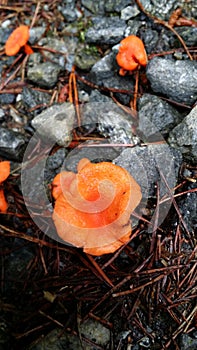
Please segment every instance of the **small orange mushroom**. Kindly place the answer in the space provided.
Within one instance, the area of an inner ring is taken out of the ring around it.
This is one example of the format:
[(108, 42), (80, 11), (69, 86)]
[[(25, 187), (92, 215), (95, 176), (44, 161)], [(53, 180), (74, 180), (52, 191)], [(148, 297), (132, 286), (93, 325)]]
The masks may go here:
[(24, 50), (27, 55), (34, 53), (32, 49), (27, 43), (29, 39), (29, 27), (25, 25), (21, 25), (13, 31), (7, 40), (5, 46), (5, 51), (6, 55), (11, 56), (13, 56), (17, 54), (22, 47), (24, 47)]
[[(2, 184), (7, 178), (10, 174), (10, 162), (8, 161), (3, 161), (1, 162), (0, 163), (0, 186), (3, 185)], [(0, 208), (0, 212), (6, 212), (8, 205), (6, 200), (5, 197), (4, 193), (3, 188), (0, 187)]]
[(52, 216), (59, 236), (65, 241), (77, 247), (82, 247), (85, 252), (94, 255), (100, 255), (113, 252), (124, 244), (129, 240), (131, 233), (130, 215), (139, 203), (141, 199), (141, 190), (138, 184), (126, 170), (118, 166), (108, 162), (92, 163), (87, 159), (81, 159), (78, 165), (78, 174), (64, 171), (55, 177), (52, 184), (52, 194), (55, 200), (54, 211)]
[(142, 66), (146, 66), (147, 62), (147, 57), (144, 45), (141, 39), (138, 37), (134, 35), (130, 35), (121, 41), (120, 44), (119, 51), (116, 57), (117, 62), (120, 67), (119, 74), (121, 75), (125, 75), (127, 71), (132, 71), (139, 67), (140, 65)]

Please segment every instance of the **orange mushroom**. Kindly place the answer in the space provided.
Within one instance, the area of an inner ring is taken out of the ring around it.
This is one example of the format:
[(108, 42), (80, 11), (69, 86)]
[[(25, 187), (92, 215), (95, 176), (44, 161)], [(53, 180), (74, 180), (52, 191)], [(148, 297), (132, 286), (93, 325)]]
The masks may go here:
[[(7, 178), (10, 174), (10, 162), (8, 161), (3, 161), (1, 162), (0, 163), (0, 186), (3, 185), (2, 184)], [(0, 187), (0, 208), (0, 212), (6, 212), (8, 206), (7, 202), (5, 198), (4, 192), (2, 187)]]
[(130, 215), (139, 203), (141, 199), (141, 188), (127, 171), (121, 167), (108, 162), (92, 163), (87, 159), (81, 159), (78, 165), (78, 174), (64, 171), (55, 177), (52, 184), (52, 194), (55, 200), (54, 211), (52, 216), (59, 236), (66, 242), (78, 247), (82, 247), (85, 252), (94, 255), (100, 255), (113, 252), (124, 244), (129, 240), (131, 233)]
[(8, 204), (5, 197), (4, 192), (2, 188), (0, 188), (0, 212), (4, 212), (3, 213), (7, 211), (8, 205)]
[(21, 25), (13, 31), (7, 40), (5, 46), (5, 51), (6, 55), (11, 56), (13, 56), (17, 54), (22, 47), (24, 47), (24, 50), (27, 55), (34, 53), (32, 49), (27, 43), (29, 39), (29, 30), (28, 26), (24, 25)]
[(130, 35), (121, 41), (120, 44), (119, 51), (116, 57), (117, 62), (120, 67), (119, 74), (121, 75), (125, 75), (127, 71), (132, 71), (139, 67), (140, 65), (145, 66), (146, 66), (147, 62), (147, 57), (143, 42), (140, 38), (134, 35)]

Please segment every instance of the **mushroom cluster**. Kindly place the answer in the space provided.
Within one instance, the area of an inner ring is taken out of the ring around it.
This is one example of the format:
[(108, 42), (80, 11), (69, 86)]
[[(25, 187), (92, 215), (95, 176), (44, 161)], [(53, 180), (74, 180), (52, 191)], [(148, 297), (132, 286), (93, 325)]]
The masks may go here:
[(29, 39), (29, 27), (25, 25), (21, 25), (13, 31), (7, 40), (5, 46), (5, 51), (6, 55), (11, 56), (15, 56), (23, 46), (25, 53), (29, 55), (33, 53), (33, 51), (32, 49), (27, 43)]
[(0, 162), (0, 212), (6, 212), (8, 207), (7, 201), (6, 201), (3, 188), (2, 186), (3, 182), (7, 179), (10, 174), (10, 162), (8, 161), (4, 161)]
[(147, 62), (147, 57), (144, 45), (141, 39), (138, 37), (134, 35), (130, 35), (121, 41), (120, 44), (119, 51), (116, 57), (117, 62), (120, 67), (119, 74), (121, 75), (125, 75), (127, 71), (132, 71), (136, 69), (140, 66), (146, 66)]
[(66, 242), (78, 247), (83, 248), (84, 252), (94, 255), (100, 255), (113, 252), (130, 240), (131, 228), (130, 215), (139, 203), (141, 199), (141, 191), (140, 187), (130, 174), (123, 168), (108, 162), (92, 163), (86, 158), (80, 160), (78, 167), (78, 173), (63, 171), (54, 178), (52, 185), (52, 195), (55, 201), (54, 207), (53, 218), (58, 235)]

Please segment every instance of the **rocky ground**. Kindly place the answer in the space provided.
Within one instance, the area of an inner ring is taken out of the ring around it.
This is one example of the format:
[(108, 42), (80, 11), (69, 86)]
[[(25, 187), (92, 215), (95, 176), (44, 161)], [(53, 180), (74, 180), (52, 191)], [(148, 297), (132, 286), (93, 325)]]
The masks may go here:
[[(196, 267), (196, 225), (197, 93), (197, 6), (194, 0), (145, 1), (119, 0), (92, 1), (88, 0), (75, 0), (5, 1), (0, 4), (0, 45), (1, 51), (0, 70), (1, 74), (0, 93), (0, 160), (11, 160), (11, 174), (3, 185), (9, 206), (7, 213), (0, 213), (0, 268), (1, 273), (0, 320), (0, 350), (80, 349), (121, 350), (163, 349), (192, 350), (197, 348)], [(85, 254), (82, 250), (63, 244), (56, 235), (51, 218), (53, 203), (49, 186), (55, 175), (63, 168), (70, 171), (76, 171), (76, 164), (85, 157), (95, 161), (110, 161), (127, 169), (141, 186), (143, 198), (137, 210), (132, 216), (133, 233), (130, 242), (114, 253), (96, 257)], [(131, 33), (143, 39), (148, 57), (147, 66), (124, 76), (120, 76), (116, 58), (120, 41)], [(10, 34), (20, 23), (30, 26), (30, 44), (34, 53), (27, 56), (22, 49), (16, 56), (6, 56), (4, 46)]]

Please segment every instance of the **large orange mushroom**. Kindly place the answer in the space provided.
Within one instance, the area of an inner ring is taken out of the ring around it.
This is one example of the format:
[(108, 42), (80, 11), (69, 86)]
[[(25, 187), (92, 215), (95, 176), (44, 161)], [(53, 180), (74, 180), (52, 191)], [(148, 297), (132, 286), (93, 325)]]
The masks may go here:
[(139, 67), (140, 66), (146, 66), (147, 62), (147, 57), (144, 45), (141, 39), (138, 37), (134, 35), (130, 35), (121, 41), (120, 44), (119, 51), (116, 57), (117, 62), (120, 67), (119, 74), (121, 75), (125, 75), (127, 71), (132, 71)]
[(32, 49), (27, 43), (29, 39), (29, 27), (25, 25), (21, 25), (13, 31), (7, 40), (5, 46), (5, 51), (6, 55), (11, 56), (13, 56), (17, 54), (22, 47), (24, 47), (24, 50), (27, 55), (34, 53)]
[(108, 162), (92, 163), (87, 159), (81, 159), (78, 165), (78, 173), (63, 171), (54, 178), (52, 185), (52, 194), (55, 200), (54, 211), (52, 216), (59, 236), (66, 242), (78, 247), (83, 248), (84, 252), (94, 255), (100, 255), (113, 252), (130, 240), (131, 228), (130, 215), (139, 203), (141, 199), (141, 191), (140, 187), (130, 174), (123, 168)]
[(2, 189), (2, 184), (7, 178), (10, 174), (10, 162), (8, 161), (4, 161), (0, 162), (0, 212), (6, 212), (8, 207), (7, 201), (6, 201), (3, 188)]

